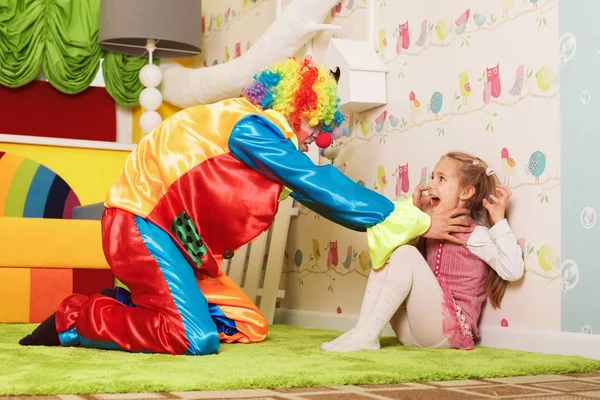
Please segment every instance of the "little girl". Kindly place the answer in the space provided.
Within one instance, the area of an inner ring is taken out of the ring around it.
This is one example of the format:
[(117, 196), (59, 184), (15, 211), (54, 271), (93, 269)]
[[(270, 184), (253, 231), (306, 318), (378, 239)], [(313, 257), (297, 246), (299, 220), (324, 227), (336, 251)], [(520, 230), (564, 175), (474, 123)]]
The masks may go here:
[(459, 233), (454, 235), (466, 241), (466, 247), (439, 240), (419, 239), (418, 248), (407, 245), (397, 248), (383, 268), (372, 271), (369, 277), (358, 321), (355, 327), (336, 339), (321, 346), (322, 351), (343, 352), (380, 349), (379, 337), (389, 321), (402, 345), (435, 348), (473, 349), (475, 339), (479, 338), (478, 323), (483, 304), (487, 297), (494, 308), (499, 308), (508, 281), (515, 281), (523, 277), (524, 267), (521, 249), (505, 218), (506, 205), (512, 193), (508, 187), (501, 186), (493, 170), (481, 159), (459, 152), (451, 152), (442, 157), (435, 167), (429, 186), (419, 185), (413, 195), (414, 205), (431, 215), (442, 213), (460, 207), (470, 210), (473, 233)]

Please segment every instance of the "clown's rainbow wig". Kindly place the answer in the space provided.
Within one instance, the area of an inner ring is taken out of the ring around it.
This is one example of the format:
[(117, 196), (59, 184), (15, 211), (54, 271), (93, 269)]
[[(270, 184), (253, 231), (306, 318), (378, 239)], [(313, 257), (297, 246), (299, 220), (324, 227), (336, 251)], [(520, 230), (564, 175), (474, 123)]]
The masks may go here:
[(284, 115), (296, 129), (300, 127), (300, 120), (304, 117), (310, 126), (316, 126), (322, 124), (321, 131), (330, 132), (345, 120), (338, 108), (339, 98), (336, 93), (337, 84), (335, 79), (324, 66), (314, 66), (310, 57), (300, 60), (292, 56), (285, 61), (274, 64), (259, 74), (254, 76), (255, 81), (243, 91), (243, 95), (254, 104), (266, 109), (270, 108)]

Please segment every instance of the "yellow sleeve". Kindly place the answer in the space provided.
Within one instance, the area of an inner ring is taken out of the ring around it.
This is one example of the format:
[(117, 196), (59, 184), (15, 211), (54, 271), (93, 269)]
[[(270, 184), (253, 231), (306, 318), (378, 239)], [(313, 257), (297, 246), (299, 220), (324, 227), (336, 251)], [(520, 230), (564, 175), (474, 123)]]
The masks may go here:
[(285, 186), (284, 186), (278, 200), (278, 202), (280, 202), (286, 199), (290, 196), (293, 191), (289, 188)]
[(429, 229), (431, 222), (431, 217), (414, 206), (412, 198), (408, 198), (400, 201), (394, 201), (394, 209), (390, 215), (382, 222), (367, 229), (367, 240), (373, 269), (378, 270), (388, 262), (389, 258), (396, 248), (410, 242), (415, 238), (425, 233)]

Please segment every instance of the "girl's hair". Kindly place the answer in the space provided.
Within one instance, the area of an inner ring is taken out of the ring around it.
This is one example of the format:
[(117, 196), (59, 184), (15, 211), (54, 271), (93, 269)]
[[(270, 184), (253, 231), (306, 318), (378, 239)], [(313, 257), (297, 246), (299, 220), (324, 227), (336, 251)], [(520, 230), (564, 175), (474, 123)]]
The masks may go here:
[[(490, 195), (497, 196), (496, 186), (500, 184), (496, 175), (484, 161), (472, 155), (462, 152), (449, 152), (441, 158), (451, 158), (461, 163), (460, 174), (460, 183), (462, 188), (472, 186), (475, 190), (475, 194), (465, 203), (465, 208), (469, 209), (472, 217), (474, 221), (489, 228), (493, 227), (493, 222), (483, 203), (484, 198), (491, 202)], [(494, 269), (490, 268), (488, 274), (486, 281), (486, 294), (494, 308), (499, 308), (506, 289), (507, 282), (498, 275)]]
[(276, 63), (254, 76), (254, 82), (243, 90), (243, 95), (254, 104), (266, 109), (272, 109), (284, 115), (296, 129), (300, 126), (300, 120), (304, 117), (310, 126), (316, 126), (320, 124), (322, 132), (332, 132), (334, 128), (342, 124), (344, 117), (338, 108), (339, 98), (336, 93), (337, 85), (336, 78), (323, 66), (313, 65), (311, 57), (301, 60), (292, 56), (284, 61)]

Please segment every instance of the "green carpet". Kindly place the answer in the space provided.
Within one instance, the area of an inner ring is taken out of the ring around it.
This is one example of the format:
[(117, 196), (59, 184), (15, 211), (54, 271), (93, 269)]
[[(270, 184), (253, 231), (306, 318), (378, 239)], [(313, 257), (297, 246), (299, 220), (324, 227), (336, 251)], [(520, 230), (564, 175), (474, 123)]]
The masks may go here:
[(282, 388), (355, 384), (378, 384), (543, 374), (578, 372), (600, 370), (600, 362), (582, 358), (535, 354), (517, 351), (477, 348), (473, 351), (441, 350), (426, 350), (399, 346), (394, 338), (383, 338), (383, 350), (357, 353), (326, 353), (319, 350), (319, 344), (335, 337), (337, 332), (303, 329), (280, 325), (273, 326), (266, 342), (250, 345), (223, 345), (218, 355), (198, 357), (154, 355), (76, 348), (22, 347), (17, 344), (18, 339), (31, 330), (34, 325), (0, 325), (0, 395), (31, 395), (76, 394), (238, 389), (245, 388)]

